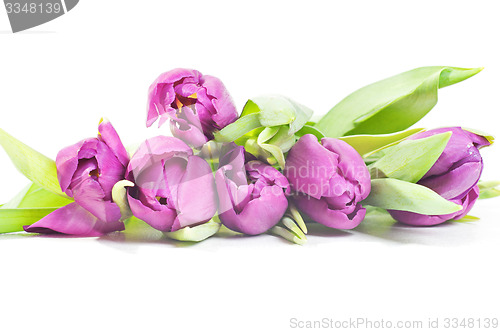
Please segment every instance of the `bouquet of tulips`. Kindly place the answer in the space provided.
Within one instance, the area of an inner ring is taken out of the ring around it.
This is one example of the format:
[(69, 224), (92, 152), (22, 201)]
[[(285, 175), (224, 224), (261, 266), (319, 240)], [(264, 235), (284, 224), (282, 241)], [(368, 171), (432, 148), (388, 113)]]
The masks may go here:
[(42, 234), (57, 233), (78, 236), (97, 236), (123, 230), (131, 223), (141, 220), (171, 238), (181, 241), (201, 241), (217, 233), (222, 227), (249, 235), (272, 233), (299, 244), (306, 243), (307, 223), (316, 222), (336, 229), (354, 229), (365, 219), (367, 208), (387, 211), (396, 221), (415, 226), (432, 226), (451, 220), (473, 220), (468, 214), (478, 198), (488, 198), (500, 195), (499, 181), (480, 181), (483, 165), (480, 149), (493, 144), (493, 137), (476, 130), (458, 127), (432, 129), (410, 128), (436, 105), (438, 89), (463, 81), (482, 70), (437, 66), (418, 68), (363, 87), (345, 98), (317, 121), (312, 121), (313, 110), (285, 96), (269, 95), (249, 99), (239, 115), (231, 97), (224, 85), (218, 78), (187, 69), (175, 69), (160, 75), (148, 89), (147, 127), (157, 122), (161, 126), (168, 122), (172, 136), (159, 136), (148, 139), (133, 151), (127, 151), (110, 121), (100, 120), (97, 137), (85, 139), (61, 150), (54, 161), (28, 147), (0, 129), (0, 142), (16, 166), (32, 183), (10, 201), (0, 207), (0, 233), (23, 231)]

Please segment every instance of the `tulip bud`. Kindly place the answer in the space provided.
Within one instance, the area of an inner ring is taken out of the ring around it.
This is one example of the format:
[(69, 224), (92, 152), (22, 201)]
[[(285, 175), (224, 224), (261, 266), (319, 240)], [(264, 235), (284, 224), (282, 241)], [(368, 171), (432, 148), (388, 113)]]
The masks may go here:
[(209, 165), (204, 159), (193, 155), (192, 149), (185, 143), (179, 139), (172, 137), (158, 136), (147, 140), (143, 143), (132, 157), (126, 172), (127, 180), (134, 182), (136, 186), (128, 188), (128, 202), (133, 215), (147, 223), (154, 228), (164, 232), (174, 232), (186, 227), (191, 227), (203, 224), (210, 220), (215, 214), (217, 207), (214, 179)]
[(288, 203), (286, 196), (289, 191), (289, 185), (287, 179), (276, 169), (258, 160), (245, 160), (244, 148), (234, 146), (220, 158), (220, 166), (215, 176), (219, 199), (219, 218), (224, 225), (232, 230), (250, 235), (254, 235), (266, 232), (280, 221), (287, 209)]
[(357, 226), (364, 218), (366, 211), (359, 203), (370, 194), (370, 174), (361, 156), (348, 144), (340, 140), (332, 138), (323, 138), (320, 144), (315, 136), (308, 134), (302, 137), (292, 148), (288, 154), (284, 173), (290, 183), (293, 193), (293, 198), (298, 208), (313, 220), (329, 227), (341, 229), (351, 229)]
[(451, 214), (431, 216), (404, 211), (398, 211), (390, 210), (389, 212), (394, 219), (407, 224), (419, 226), (427, 226), (439, 224), (452, 219), (460, 219), (466, 215), (473, 206), (479, 195), (479, 190), (477, 185), (483, 169), (483, 162), (479, 149), (485, 146), (489, 146), (491, 143), (486, 137), (458, 127), (440, 128), (419, 133), (407, 138), (411, 140), (423, 138), (446, 132), (451, 132), (452, 134), (444, 150), (438, 159), (428, 172), (417, 183), (431, 189), (446, 199), (462, 206), (462, 210)]
[(148, 127), (159, 119), (159, 127), (169, 118), (172, 135), (199, 149), (207, 141), (213, 139), (213, 133), (223, 128), (237, 119), (238, 115), (231, 97), (223, 84), (218, 78), (202, 74), (196, 70), (182, 69), (178, 68), (162, 74), (154, 81), (149, 90), (147, 122)]
[(47, 233), (57, 232), (74, 235), (86, 235), (93, 236), (124, 229), (119, 206), (112, 199), (112, 189), (117, 182), (124, 179), (126, 168), (129, 160), (128, 155), (117, 133), (109, 121), (105, 120), (99, 124), (99, 134), (97, 138), (91, 138), (83, 140), (60, 151), (57, 156), (56, 161), (58, 178), (61, 190), (69, 196), (75, 198), (75, 202), (61, 208), (57, 210), (30, 226), (25, 227), (26, 232)]

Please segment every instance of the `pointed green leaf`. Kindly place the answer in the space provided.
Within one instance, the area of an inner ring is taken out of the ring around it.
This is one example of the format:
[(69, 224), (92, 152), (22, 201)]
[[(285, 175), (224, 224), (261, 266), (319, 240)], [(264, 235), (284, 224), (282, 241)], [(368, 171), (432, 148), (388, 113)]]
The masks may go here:
[(374, 174), (373, 170), (380, 171), (384, 177), (393, 178), (414, 183), (418, 182), (429, 170), (435, 163), (444, 150), (452, 134), (451, 132), (447, 132), (420, 139), (414, 140), (405, 140), (391, 148), (389, 152), (376, 162), (370, 165), (370, 170), (372, 175)]
[(262, 126), (260, 122), (260, 118), (258, 113), (255, 113), (240, 117), (237, 121), (236, 121), (223, 128), (221, 131), (214, 133), (214, 137), (215, 141), (223, 143), (226, 142), (232, 142), (236, 140), (247, 133), (253, 130)]
[(376, 135), (355, 135), (349, 136), (339, 137), (339, 139), (349, 144), (362, 156), (367, 154), (392, 145), (396, 144), (400, 142), (404, 139), (425, 129), (421, 128), (416, 128), (414, 129), (408, 129), (408, 130), (390, 134)]
[(3, 147), (11, 159), (18, 170), (30, 180), (45, 189), (62, 196), (67, 197), (61, 190), (58, 182), (56, 165), (54, 161), (27, 146), (10, 135), (1, 129), (0, 130), (0, 143)]
[(300, 129), (296, 134), (296, 136), (300, 138), (301, 137), (307, 134), (311, 134), (317, 137), (318, 140), (320, 140), (326, 136), (318, 129), (310, 125), (306, 125)]
[(59, 208), (55, 207), (53, 208), (28, 208), (6, 209), (0, 209), (0, 233), (6, 233), (23, 231), (23, 226), (30, 225), (37, 221), (41, 219), (52, 212)]
[(460, 82), (480, 72), (483, 68), (473, 68), (469, 69), (443, 66), (433, 66), (417, 68), (372, 84), (355, 91), (332, 108), (316, 125), (326, 136), (331, 137), (364, 134), (386, 134), (405, 130), (422, 118), (434, 107), (437, 102), (438, 89), (447, 86)]
[(471, 222), (478, 221), (481, 219), (475, 216), (467, 215), (457, 220), (451, 220), (449, 221), (456, 222)]
[(179, 241), (198, 242), (202, 241), (210, 237), (218, 232), (221, 226), (220, 222), (217, 222), (212, 219), (208, 222), (197, 226), (191, 227), (185, 227), (177, 231), (173, 232), (165, 232), (164, 234), (168, 237)]
[(489, 188), (491, 189), (481, 190), (480, 192), (479, 199), (485, 199), (494, 198), (500, 196), (500, 188)]
[(1, 208), (7, 209), (24, 208), (46, 208), (61, 207), (73, 202), (73, 199), (60, 196), (48, 191), (33, 183), (32, 183), (19, 192), (16, 196)]
[(372, 187), (371, 192), (367, 199), (362, 202), (364, 204), (382, 208), (389, 210), (395, 210), (408, 211), (421, 214), (432, 215), (440, 215), (453, 213), (461, 210), (462, 207), (443, 198), (437, 193), (426, 187), (408, 182), (389, 178), (384, 179), (373, 179), (371, 182)]

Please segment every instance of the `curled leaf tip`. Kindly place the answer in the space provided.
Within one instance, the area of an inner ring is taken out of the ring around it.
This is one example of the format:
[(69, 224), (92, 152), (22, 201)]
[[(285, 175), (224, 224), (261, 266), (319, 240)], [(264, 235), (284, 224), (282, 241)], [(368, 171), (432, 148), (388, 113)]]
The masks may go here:
[(121, 215), (121, 219), (124, 220), (132, 216), (132, 215), (127, 198), (126, 187), (133, 187), (136, 185), (132, 182), (127, 180), (123, 180), (118, 182), (113, 186), (112, 191), (112, 196), (113, 202), (117, 204), (120, 209)]

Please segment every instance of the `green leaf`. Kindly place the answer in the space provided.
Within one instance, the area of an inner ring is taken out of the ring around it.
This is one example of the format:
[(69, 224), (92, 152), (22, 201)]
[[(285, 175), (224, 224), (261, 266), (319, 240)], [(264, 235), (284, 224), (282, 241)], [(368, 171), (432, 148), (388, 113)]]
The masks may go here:
[(479, 199), (487, 199), (496, 197), (500, 196), (500, 181), (485, 181), (481, 180), (478, 182), (478, 186), (480, 191)]
[(363, 201), (363, 204), (369, 205), (389, 210), (395, 210), (408, 211), (421, 214), (430, 215), (441, 215), (453, 213), (461, 210), (462, 207), (443, 198), (437, 193), (426, 187), (408, 182), (389, 178), (384, 179), (373, 179), (371, 182), (372, 187), (371, 192), (367, 199)]
[(58, 206), (53, 208), (27, 208), (5, 209), (4, 208), (0, 209), (0, 233), (6, 233), (23, 231), (23, 226), (32, 224), (37, 221), (41, 219), (52, 212), (58, 209)]
[(370, 165), (370, 171), (372, 175), (380, 171), (383, 177), (393, 178), (414, 183), (418, 182), (429, 170), (433, 166), (444, 150), (453, 132), (446, 132), (421, 139), (413, 140), (405, 140), (395, 146), (391, 147), (390, 151), (377, 161)]
[(471, 222), (478, 221), (481, 219), (475, 216), (467, 215), (457, 220), (451, 220), (449, 221), (456, 222)]
[(244, 116), (241, 116), (238, 120), (232, 123), (225, 127), (220, 131), (214, 133), (214, 137), (215, 141), (223, 143), (224, 142), (232, 142), (239, 138), (245, 134), (253, 130), (262, 126), (260, 122), (260, 118), (258, 113), (255, 113)]
[(6, 209), (27, 208), (48, 208), (61, 207), (71, 203), (73, 199), (60, 196), (48, 191), (33, 183), (26, 187), (20, 192), (11, 200), (0, 208)]
[(260, 121), (263, 126), (268, 127), (283, 125), (289, 125), (289, 133), (290, 135), (295, 133), (302, 128), (311, 117), (313, 113), (313, 111), (305, 106), (294, 101), (286, 97), (278, 95), (268, 95), (266, 96), (257, 97), (250, 100), (249, 101), (250, 106), (254, 112), (255, 106), (260, 110)]
[(460, 82), (480, 72), (483, 68), (462, 68), (442, 66), (434, 66), (417, 68), (372, 84), (355, 91), (337, 104), (317, 123), (316, 127), (329, 137), (336, 137), (363, 134), (386, 134), (405, 130), (422, 118), (436, 105), (438, 98), (438, 89)]
[(349, 144), (362, 156), (367, 154), (396, 144), (408, 137), (424, 130), (423, 128), (417, 128), (413, 129), (408, 129), (408, 130), (390, 134), (376, 135), (355, 135), (349, 136), (339, 137), (339, 139)]
[(296, 134), (296, 136), (300, 138), (301, 137), (307, 134), (311, 134), (315, 136), (320, 140), (326, 136), (318, 129), (310, 125), (305, 124)]
[(41, 187), (54, 193), (64, 197), (68, 197), (61, 191), (57, 176), (57, 171), (55, 162), (19, 141), (1, 129), (0, 130), (0, 143), (3, 147), (11, 159), (18, 170), (30, 180)]
[(232, 142), (255, 129), (262, 127), (269, 127), (288, 126), (288, 135), (292, 135), (302, 128), (313, 114), (312, 110), (286, 97), (278, 95), (267, 95), (248, 100), (239, 119), (235, 122), (227, 126), (220, 131), (214, 134), (215, 140), (219, 142)]
[(202, 241), (210, 237), (218, 232), (222, 224), (218, 222), (213, 219), (205, 223), (197, 226), (191, 227), (185, 227), (177, 231), (173, 232), (163, 232), (168, 237), (179, 241), (198, 242)]

